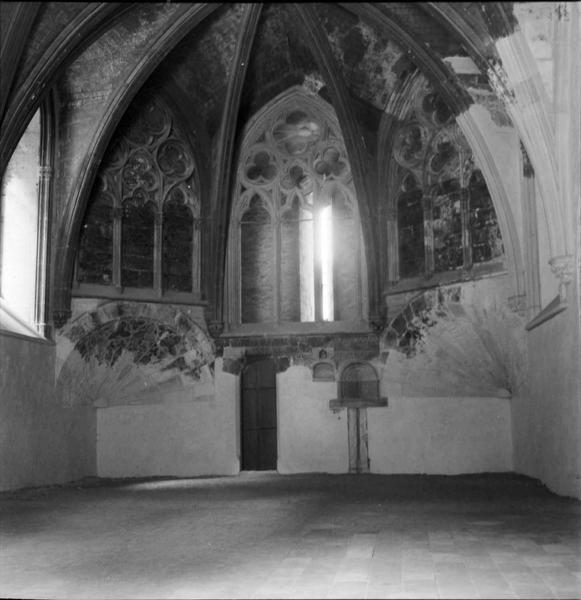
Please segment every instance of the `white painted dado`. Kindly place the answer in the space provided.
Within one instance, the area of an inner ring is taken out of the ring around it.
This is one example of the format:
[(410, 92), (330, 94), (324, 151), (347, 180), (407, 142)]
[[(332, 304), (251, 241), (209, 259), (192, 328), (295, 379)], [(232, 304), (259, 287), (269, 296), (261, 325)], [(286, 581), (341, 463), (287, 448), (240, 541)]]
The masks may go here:
[(414, 398), (390, 397), (388, 408), (368, 408), (368, 431), (370, 466), (371, 472), (381, 474), (409, 473), (442, 474), (449, 475), (465, 473), (504, 472), (513, 470), (510, 400), (501, 398)]
[(335, 414), (329, 409), (329, 399), (337, 397), (337, 382), (313, 382), (311, 369), (303, 366), (293, 366), (284, 372), (277, 375), (278, 423), (278, 471), (283, 474), (309, 472), (343, 473), (348, 472), (349, 462), (349, 454), (347, 430), (347, 415), (345, 410)]
[(236, 444), (238, 427), (236, 413), (236, 377), (222, 372), (221, 368), (222, 360), (216, 360), (215, 394), (196, 397), (193, 393), (182, 390), (163, 394), (158, 404), (115, 406), (97, 409), (97, 469), (99, 477), (177, 476), (228, 475), (239, 473)]
[[(219, 358), (215, 366), (215, 394), (196, 397), (181, 391), (164, 394), (158, 404), (115, 406), (97, 409), (97, 468), (99, 477), (235, 475), (239, 472), (239, 377), (222, 372)], [(368, 438), (371, 473), (411, 473), (450, 474), (513, 471), (510, 400), (498, 398), (415, 398), (389, 397), (389, 407), (368, 408)], [(311, 370), (304, 366), (292, 366), (277, 376), (278, 440), (278, 471), (283, 474), (308, 472), (347, 473), (349, 468), (349, 446), (346, 409), (335, 413), (329, 409), (329, 400), (337, 396), (337, 382), (313, 382)]]

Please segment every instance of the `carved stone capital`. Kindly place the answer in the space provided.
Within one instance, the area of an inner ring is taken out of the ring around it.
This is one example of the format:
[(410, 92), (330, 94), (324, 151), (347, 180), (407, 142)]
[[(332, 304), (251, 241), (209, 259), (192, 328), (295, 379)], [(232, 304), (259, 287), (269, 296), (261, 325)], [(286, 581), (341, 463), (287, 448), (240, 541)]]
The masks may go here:
[(39, 171), (41, 177), (45, 179), (48, 179), (52, 177), (54, 173), (54, 171), (53, 167), (46, 165), (42, 165), (44, 166), (40, 166)]
[(217, 338), (223, 333), (224, 329), (224, 322), (220, 321), (210, 321), (207, 325), (210, 334), (212, 338)]
[(527, 300), (526, 295), (522, 294), (520, 295), (516, 295), (509, 297), (507, 301), (509, 310), (523, 316), (525, 315), (527, 306)]
[(374, 333), (380, 333), (384, 328), (386, 323), (386, 319), (381, 315), (371, 315), (369, 319), (369, 323)]
[(61, 310), (53, 312), (53, 321), (55, 330), (61, 329), (64, 326), (71, 316), (72, 312), (71, 310)]
[(573, 279), (574, 271), (574, 260), (572, 255), (564, 255), (551, 258), (549, 261), (553, 274), (559, 279), (559, 294), (562, 301), (566, 301), (567, 291), (567, 287)]

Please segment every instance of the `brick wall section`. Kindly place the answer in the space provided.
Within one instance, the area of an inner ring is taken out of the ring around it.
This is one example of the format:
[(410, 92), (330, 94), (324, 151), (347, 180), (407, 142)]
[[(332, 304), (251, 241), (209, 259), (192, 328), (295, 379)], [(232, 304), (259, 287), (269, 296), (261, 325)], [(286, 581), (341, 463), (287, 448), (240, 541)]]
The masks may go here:
[(245, 337), (224, 337), (217, 340), (217, 355), (225, 355), (223, 368), (227, 372), (238, 374), (243, 364), (244, 356), (263, 355), (274, 357), (280, 370), (285, 370), (291, 363), (310, 366), (319, 360), (312, 350), (320, 348), (327, 348), (332, 359), (337, 365), (354, 360), (368, 361), (378, 357), (379, 353), (379, 336), (371, 333), (310, 335), (296, 334), (282, 337), (251, 336)]

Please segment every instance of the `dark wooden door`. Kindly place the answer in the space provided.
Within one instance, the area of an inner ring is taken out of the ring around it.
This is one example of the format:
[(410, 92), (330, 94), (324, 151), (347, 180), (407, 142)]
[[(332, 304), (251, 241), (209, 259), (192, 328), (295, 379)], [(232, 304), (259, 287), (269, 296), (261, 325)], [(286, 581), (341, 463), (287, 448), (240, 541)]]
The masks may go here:
[(262, 358), (254, 361), (245, 368), (242, 375), (241, 414), (241, 425), (242, 431), (241, 440), (242, 470), (275, 470), (277, 466), (277, 424), (276, 401), (276, 374), (273, 360), (269, 358)]

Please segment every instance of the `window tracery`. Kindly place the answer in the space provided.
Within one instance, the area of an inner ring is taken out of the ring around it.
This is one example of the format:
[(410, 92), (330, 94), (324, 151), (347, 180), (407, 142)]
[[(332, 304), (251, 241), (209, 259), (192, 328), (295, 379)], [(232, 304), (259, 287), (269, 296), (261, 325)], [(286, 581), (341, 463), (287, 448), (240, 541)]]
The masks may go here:
[(77, 280), (81, 288), (99, 293), (97, 286), (110, 286), (119, 294), (134, 289), (150, 290), (156, 296), (171, 293), (199, 293), (199, 229), (200, 209), (197, 174), (193, 156), (185, 137), (179, 129), (166, 106), (151, 97), (147, 97), (132, 107), (113, 139), (102, 163), (82, 227), (77, 264)]
[(502, 268), (504, 252), (497, 219), (489, 192), (481, 172), (474, 163), (472, 151), (455, 121), (451, 111), (426, 81), (419, 94), (415, 97), (409, 115), (394, 135), (392, 159), (397, 166), (392, 171), (395, 175), (395, 204), (398, 240), (393, 249), (397, 254), (395, 269), (390, 275), (391, 281), (406, 280), (412, 281), (420, 277), (440, 277), (447, 273), (462, 277), (474, 275), (473, 267)]
[[(272, 105), (250, 125), (244, 137), (236, 184), (229, 242), (228, 280), (229, 294), (229, 321), (233, 324), (275, 322), (305, 322), (362, 319), (363, 260), (360, 224), (349, 164), (342, 138), (336, 134), (338, 127), (329, 110), (316, 106), (317, 100), (302, 101), (290, 95), (277, 105)], [(260, 197), (264, 218), (258, 223), (256, 218), (250, 219), (250, 206)]]

